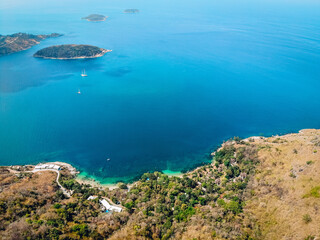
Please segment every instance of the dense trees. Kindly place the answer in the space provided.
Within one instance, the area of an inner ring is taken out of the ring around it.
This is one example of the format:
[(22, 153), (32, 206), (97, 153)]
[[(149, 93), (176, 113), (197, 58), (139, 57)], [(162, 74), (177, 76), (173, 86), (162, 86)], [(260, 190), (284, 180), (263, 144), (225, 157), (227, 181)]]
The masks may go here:
[(35, 57), (54, 58), (62, 58), (69, 59), (83, 57), (94, 57), (100, 54), (103, 54), (104, 49), (99, 48), (99, 47), (87, 45), (81, 45), (67, 44), (65, 45), (61, 45), (53, 46), (42, 49), (38, 51), (34, 54)]
[[(244, 239), (248, 236), (248, 232), (242, 229), (249, 229), (244, 220), (242, 209), (245, 201), (244, 192), (249, 178), (257, 162), (255, 147), (244, 145), (235, 147), (231, 144), (226, 144), (214, 157), (212, 164), (200, 167), (180, 177), (170, 177), (160, 172), (146, 173), (142, 175), (140, 180), (128, 189), (127, 185), (121, 183), (119, 188), (111, 191), (93, 188), (88, 185), (79, 184), (73, 177), (67, 174), (62, 174), (61, 184), (73, 192), (72, 198), (66, 200), (54, 182), (54, 173), (44, 176), (36, 174), (20, 178), (7, 172), (0, 174), (2, 178), (11, 179), (0, 196), (0, 234), (12, 239), (26, 239), (28, 235), (33, 239), (124, 239), (184, 239), (200, 237), (206, 239), (217, 237), (227, 239)], [(124, 208), (123, 213), (102, 213), (98, 198), (94, 200), (86, 200), (91, 195), (110, 198), (115, 204), (121, 204)], [(13, 228), (20, 229), (19, 233), (14, 233)], [(43, 182), (36, 187), (32, 184)], [(27, 185), (31, 187), (22, 188)]]
[[(192, 222), (195, 216), (199, 216), (204, 219), (202, 224), (208, 228), (210, 237), (213, 232), (215, 236), (225, 237), (229, 239), (233, 239), (240, 238), (247, 235), (238, 227), (243, 225), (242, 220), (242, 208), (245, 200), (243, 194), (250, 175), (257, 162), (256, 157), (256, 152), (254, 147), (244, 145), (236, 148), (232, 145), (226, 144), (215, 156), (212, 164), (200, 167), (192, 172), (185, 174), (181, 177), (169, 177), (159, 172), (150, 173), (146, 173), (142, 176), (140, 181), (134, 186), (130, 190), (124, 197), (122, 204), (127, 208), (131, 215), (130, 219), (134, 220), (132, 224), (129, 223), (125, 226), (128, 236), (131, 229), (134, 229), (134, 238), (145, 237), (143, 238), (164, 239), (182, 234), (187, 226)], [(231, 227), (236, 224), (237, 228)], [(116, 232), (115, 237), (119, 236)], [(193, 224), (200, 224), (196, 222)]]

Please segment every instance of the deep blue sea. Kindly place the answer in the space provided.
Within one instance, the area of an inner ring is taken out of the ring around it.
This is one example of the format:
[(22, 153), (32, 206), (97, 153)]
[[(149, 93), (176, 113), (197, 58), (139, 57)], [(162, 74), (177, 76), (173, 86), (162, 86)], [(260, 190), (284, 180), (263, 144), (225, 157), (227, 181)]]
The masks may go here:
[[(37, 34), (62, 33), (64, 37), (48, 39), (27, 50), (0, 58), (0, 165), (35, 163), (43, 161), (65, 161), (73, 164), (87, 174), (108, 182), (131, 179), (146, 171), (162, 170), (181, 171), (207, 161), (209, 153), (225, 140), (233, 136), (268, 135), (295, 132), (304, 128), (320, 128), (320, 2), (316, 0), (277, 0), (223, 0), (87, 0), (50, 1), (36, 0), (0, 0), (0, 34), (10, 34), (18, 32)], [(87, 60), (45, 60), (31, 57), (38, 50), (48, 46), (67, 43), (96, 45), (113, 51), (100, 58)], [(105, 22), (88, 22), (80, 18), (94, 13), (110, 16)], [(141, 11), (137, 14), (126, 14), (122, 12), (128, 8), (136, 8)], [(85, 67), (88, 77), (83, 78), (79, 75)]]

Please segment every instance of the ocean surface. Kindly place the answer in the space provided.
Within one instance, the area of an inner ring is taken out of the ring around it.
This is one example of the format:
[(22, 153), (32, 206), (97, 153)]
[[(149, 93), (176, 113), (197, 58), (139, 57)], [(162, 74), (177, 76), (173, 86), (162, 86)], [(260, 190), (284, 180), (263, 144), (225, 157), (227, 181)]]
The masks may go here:
[[(295, 132), (304, 128), (320, 128), (320, 1), (259, 0), (245, 1), (231, 0), (222, 1), (214, 0), (153, 0), (70, 0), (66, 1), (14, 0), (0, 2), (0, 34), (10, 34), (18, 32), (37, 34), (62, 33), (64, 37), (48, 39), (27, 50), (0, 58), (0, 165), (35, 163), (46, 161), (64, 161), (72, 164), (82, 170), (84, 175), (92, 176), (105, 182), (127, 181), (147, 171), (164, 170), (171, 172), (186, 170), (209, 160), (209, 153), (225, 140), (234, 136), (269, 135)], [(31, 57), (38, 50), (48, 46), (67, 43), (96, 45), (113, 51), (100, 58), (87, 60), (45, 60)], [(80, 18), (94, 13), (110, 16), (105, 22), (88, 22)], [(122, 11), (128, 8), (136, 8), (141, 11), (137, 14), (126, 14)], [(89, 77), (83, 78), (79, 75), (84, 68)]]

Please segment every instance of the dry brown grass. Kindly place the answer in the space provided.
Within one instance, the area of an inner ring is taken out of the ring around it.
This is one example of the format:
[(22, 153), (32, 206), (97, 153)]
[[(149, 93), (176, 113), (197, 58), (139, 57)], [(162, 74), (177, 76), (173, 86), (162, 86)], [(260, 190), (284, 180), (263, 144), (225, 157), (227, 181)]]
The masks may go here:
[(9, 174), (4, 177), (5, 178), (1, 180), (1, 184), (6, 183), (10, 184), (0, 193), (0, 197), (3, 198), (10, 195), (27, 191), (36, 191), (40, 193), (41, 194), (55, 194), (56, 189), (55, 188), (53, 182), (55, 181), (56, 177), (56, 173), (48, 171), (43, 171), (45, 172), (40, 172), (32, 174), (31, 173), (29, 177), (25, 177), (22, 179), (17, 179), (13, 174)]
[[(304, 239), (308, 236), (320, 237), (320, 198), (317, 198), (318, 185), (320, 187), (320, 146), (316, 145), (313, 139), (320, 139), (320, 130), (303, 130), (296, 134), (291, 134), (279, 137), (274, 137), (256, 140), (254, 143), (260, 147), (259, 156), (261, 163), (257, 168), (255, 176), (250, 183), (248, 191), (254, 196), (248, 201), (245, 212), (255, 217), (258, 221), (261, 232), (261, 239)], [(308, 223), (303, 219), (305, 215), (309, 215), (312, 220)]]

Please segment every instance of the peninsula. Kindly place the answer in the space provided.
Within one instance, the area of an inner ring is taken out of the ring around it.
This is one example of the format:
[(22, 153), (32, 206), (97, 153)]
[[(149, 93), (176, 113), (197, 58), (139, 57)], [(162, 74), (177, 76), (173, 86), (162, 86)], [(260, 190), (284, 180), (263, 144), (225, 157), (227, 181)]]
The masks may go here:
[(315, 239), (320, 236), (319, 221), (320, 177), (319, 173), (320, 163), (320, 130), (306, 129), (298, 133), (271, 137), (252, 137), (245, 139), (235, 137), (222, 144), (221, 148), (211, 154), (212, 162), (197, 168), (178, 177), (174, 176), (170, 177), (160, 172), (151, 172), (143, 174), (140, 179), (129, 186), (123, 183), (113, 190), (100, 186), (92, 186), (78, 182), (76, 177), (77, 171), (69, 164), (56, 162), (34, 165), (0, 167), (0, 235), (4, 239), (25, 239), (27, 235), (31, 239), (154, 239), (214, 239), (221, 240), (252, 239)]
[(76, 59), (95, 58), (103, 56), (105, 53), (113, 51), (89, 45), (65, 44), (67, 45), (57, 45), (48, 47), (40, 50), (36, 52), (33, 56), (35, 57), (49, 59)]
[(109, 16), (106, 16), (98, 14), (92, 14), (86, 17), (81, 18), (84, 19), (88, 21), (95, 22), (105, 21), (108, 17)]
[(57, 37), (62, 36), (62, 34), (54, 33), (47, 35), (36, 35), (24, 33), (14, 33), (16, 34), (8, 35), (0, 35), (0, 56), (2, 56), (21, 51), (28, 49), (35, 45), (39, 44), (41, 40), (43, 40), (47, 38)]

